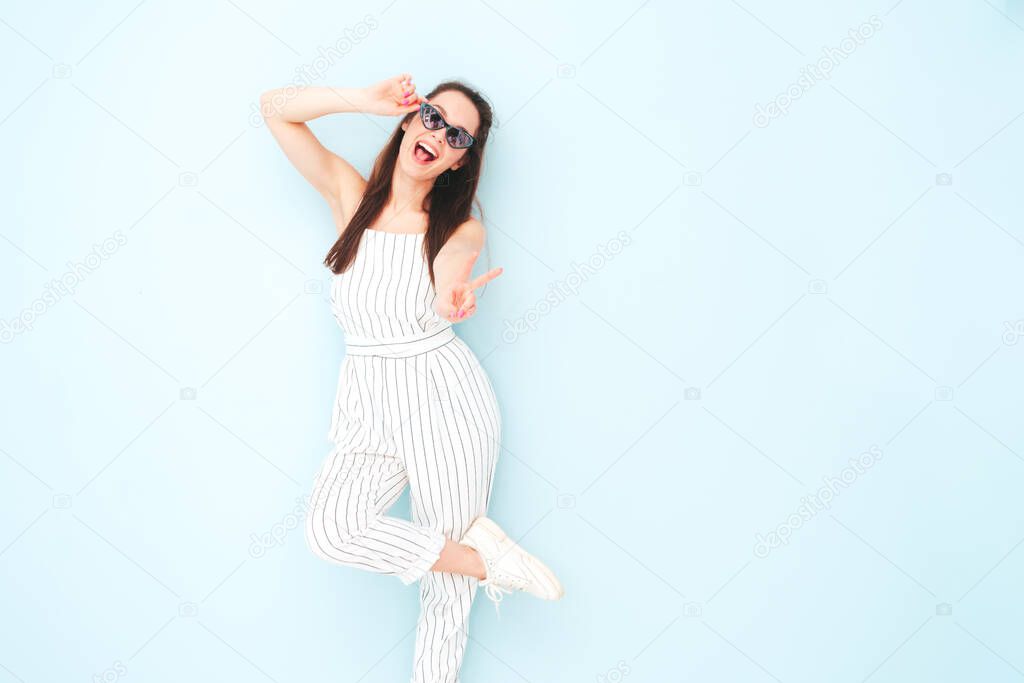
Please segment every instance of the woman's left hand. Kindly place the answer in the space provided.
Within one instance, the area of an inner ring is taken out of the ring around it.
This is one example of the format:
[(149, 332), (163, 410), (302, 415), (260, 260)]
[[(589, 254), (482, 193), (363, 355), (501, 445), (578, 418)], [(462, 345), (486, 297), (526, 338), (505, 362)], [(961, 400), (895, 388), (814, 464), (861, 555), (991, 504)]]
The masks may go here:
[(474, 251), (469, 253), (461, 267), (459, 276), (445, 291), (440, 293), (435, 303), (435, 311), (442, 317), (454, 323), (463, 322), (475, 314), (477, 308), (475, 290), (499, 276), (503, 271), (502, 267), (495, 268), (471, 280), (470, 275), (479, 251)]

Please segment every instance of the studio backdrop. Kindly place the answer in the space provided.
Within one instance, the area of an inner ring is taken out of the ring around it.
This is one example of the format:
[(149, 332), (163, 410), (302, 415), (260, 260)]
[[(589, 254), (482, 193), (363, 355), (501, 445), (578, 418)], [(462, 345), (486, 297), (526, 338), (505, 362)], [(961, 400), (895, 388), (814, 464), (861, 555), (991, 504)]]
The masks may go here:
[[(1024, 231), (1020, 163), (1024, 134), (1024, 13), (1018, 0), (886, 0), (855, 2), (506, 2), (129, 1), (0, 3), (2, 199), (0, 203), (0, 578), (0, 682), (237, 681), (381, 683), (408, 680), (417, 593), (387, 577), (330, 565), (312, 556), (301, 532), (313, 476), (330, 446), (326, 437), (345, 340), (330, 312), (324, 256), (336, 237), (330, 209), (286, 160), (259, 114), (260, 93), (290, 86), (362, 87), (407, 71), (423, 93), (444, 79), (464, 79), (488, 96), (496, 115), (479, 196), (488, 243), (476, 269), (505, 268), (480, 294), (478, 315), (456, 328), (493, 379), (505, 424), (490, 515), (558, 572), (566, 592), (558, 603), (507, 597), (499, 614), (477, 599), (462, 678), (466, 682), (1018, 681), (1023, 677), (1024, 469)], [(345, 113), (310, 123), (322, 142), (366, 174), (398, 119)]]

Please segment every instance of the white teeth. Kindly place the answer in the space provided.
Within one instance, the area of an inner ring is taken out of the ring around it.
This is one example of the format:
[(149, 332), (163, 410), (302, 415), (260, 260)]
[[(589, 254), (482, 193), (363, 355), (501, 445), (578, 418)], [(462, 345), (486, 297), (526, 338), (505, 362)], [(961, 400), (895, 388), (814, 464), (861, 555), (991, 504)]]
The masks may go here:
[(433, 159), (436, 159), (438, 155), (437, 152), (428, 145), (421, 141), (417, 143), (417, 146), (421, 147), (427, 151), (431, 155)]

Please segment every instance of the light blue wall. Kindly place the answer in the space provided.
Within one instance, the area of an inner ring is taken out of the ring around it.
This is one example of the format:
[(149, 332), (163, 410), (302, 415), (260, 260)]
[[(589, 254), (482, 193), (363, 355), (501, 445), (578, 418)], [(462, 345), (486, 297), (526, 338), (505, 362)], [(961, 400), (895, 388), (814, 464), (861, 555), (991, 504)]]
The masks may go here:
[[(501, 402), (506, 432), (491, 514), (559, 572), (568, 591), (560, 604), (510, 597), (499, 620), (483, 598), (476, 605), (464, 683), (600, 681), (1012, 681), (1024, 676), (1023, 546), (1024, 212), (1020, 199), (1024, 109), (1024, 11), (1008, 0), (621, 3), (463, 2), (153, 2), (5, 4), (0, 8), (2, 211), (0, 222), (0, 369), (4, 382), (0, 437), (0, 681), (403, 681), (409, 674), (417, 591), (389, 578), (331, 566), (313, 557), (294, 525), (322, 457), (343, 342), (325, 299), (323, 257), (333, 238), (330, 213), (251, 115), (257, 95), (311, 69), (317, 85), (357, 86), (408, 70), (424, 92), (441, 79), (461, 76), (485, 90), (499, 114), (481, 192), (489, 234), (489, 263), (505, 267), (460, 332), (482, 358)], [(324, 143), (365, 171), (396, 121), (348, 114), (312, 124)], [(324, 64), (314, 60), (341, 38), (341, 50)], [(269, 546), (252, 541), (276, 530), (286, 532)], [(506, 332), (517, 320), (530, 321), (524, 335)], [(48, 295), (61, 278), (75, 291)]]

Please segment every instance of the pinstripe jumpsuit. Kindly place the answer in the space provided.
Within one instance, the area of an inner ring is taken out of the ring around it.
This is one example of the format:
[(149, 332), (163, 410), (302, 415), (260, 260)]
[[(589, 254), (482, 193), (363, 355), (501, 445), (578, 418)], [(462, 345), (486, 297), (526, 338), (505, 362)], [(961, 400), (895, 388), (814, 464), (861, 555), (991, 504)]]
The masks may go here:
[[(328, 438), (334, 444), (315, 477), (306, 520), (306, 540), (313, 553), (333, 563), (395, 576), (407, 585), (419, 580), (420, 610), (415, 647), (413, 683), (457, 683), (468, 636), (468, 618), (479, 581), (473, 577), (428, 571), (438, 558), (446, 537), (458, 541), (474, 519), (487, 511), (499, 451), (501, 419), (492, 384), (475, 355), (431, 306), (436, 296), (422, 251), (423, 233), (394, 233), (365, 229), (354, 260), (346, 271), (331, 278), (331, 308), (345, 334), (346, 344)], [(411, 521), (385, 515), (408, 483), (410, 487)]]

